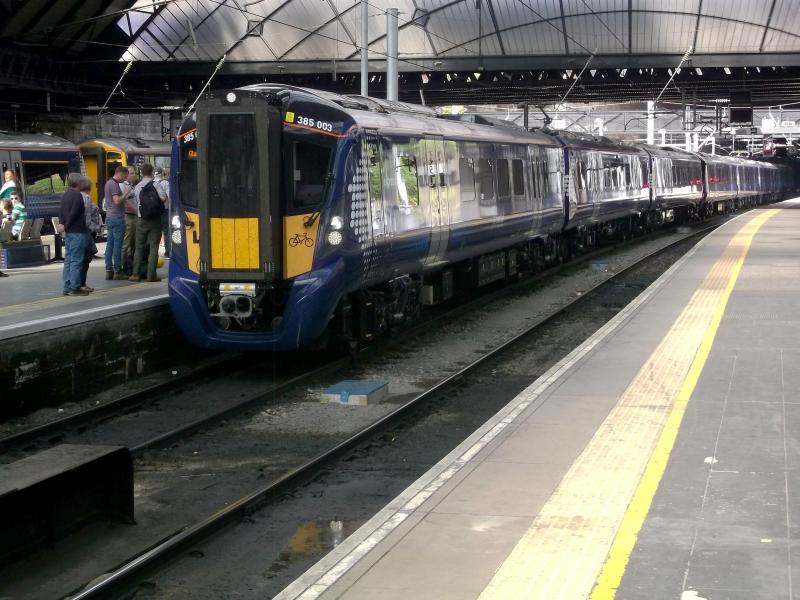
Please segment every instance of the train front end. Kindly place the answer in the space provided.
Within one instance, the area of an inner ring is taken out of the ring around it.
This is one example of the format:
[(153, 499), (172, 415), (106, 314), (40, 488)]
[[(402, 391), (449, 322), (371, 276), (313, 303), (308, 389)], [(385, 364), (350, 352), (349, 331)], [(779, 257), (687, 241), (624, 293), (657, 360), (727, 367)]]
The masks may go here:
[(218, 93), (199, 102), (194, 118), (185, 121), (176, 139), (173, 160), (177, 162), (173, 188), (176, 197), (171, 215), (172, 251), (169, 274), (170, 303), (178, 325), (194, 345), (208, 348), (250, 350), (290, 350), (310, 346), (324, 331), (341, 293), (343, 262), (337, 255), (343, 240), (341, 203), (331, 199), (343, 197), (343, 177), (336, 177), (337, 159), (348, 142), (347, 115), (336, 107), (272, 90), (242, 90)]

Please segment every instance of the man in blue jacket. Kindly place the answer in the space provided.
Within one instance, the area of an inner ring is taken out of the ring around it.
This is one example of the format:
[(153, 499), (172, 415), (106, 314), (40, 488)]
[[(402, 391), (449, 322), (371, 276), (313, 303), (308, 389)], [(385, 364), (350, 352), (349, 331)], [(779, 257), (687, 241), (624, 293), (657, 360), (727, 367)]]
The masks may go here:
[(64, 233), (65, 243), (65, 253), (63, 273), (63, 295), (68, 296), (83, 296), (88, 295), (89, 291), (81, 289), (81, 268), (85, 253), (87, 240), (87, 228), (85, 222), (85, 211), (83, 198), (78, 189), (81, 177), (80, 173), (69, 173), (67, 180), (69, 188), (62, 197), (60, 204), (60, 220), (59, 229)]

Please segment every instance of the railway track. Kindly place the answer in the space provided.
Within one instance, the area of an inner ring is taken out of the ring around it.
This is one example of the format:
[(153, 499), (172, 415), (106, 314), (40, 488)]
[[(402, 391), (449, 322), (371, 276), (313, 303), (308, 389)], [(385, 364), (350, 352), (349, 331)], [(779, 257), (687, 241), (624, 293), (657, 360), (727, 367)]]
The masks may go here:
[(489, 363), (498, 359), (579, 304), (589, 302), (595, 293), (625, 276), (645, 262), (656, 258), (678, 245), (705, 235), (720, 223), (699, 228), (687, 236), (654, 251), (587, 290), (574, 300), (552, 311), (513, 336), (485, 352), (481, 356), (431, 385), (427, 389), (339, 443), (263, 486), (230, 503), (222, 509), (190, 526), (176, 532), (148, 550), (130, 559), (116, 569), (70, 596), (75, 599), (102, 598), (115, 597), (154, 571), (160, 569), (178, 554), (206, 539), (212, 534), (243, 519), (275, 500), (281, 498), (315, 478), (338, 461), (348, 456), (371, 440), (378, 438), (416, 410), (455, 387)]

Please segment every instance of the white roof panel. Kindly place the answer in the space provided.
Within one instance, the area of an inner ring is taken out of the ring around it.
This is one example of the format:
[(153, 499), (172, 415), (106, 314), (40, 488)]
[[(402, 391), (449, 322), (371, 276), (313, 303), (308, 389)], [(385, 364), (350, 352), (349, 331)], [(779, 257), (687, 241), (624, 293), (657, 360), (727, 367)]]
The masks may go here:
[[(771, 1), (733, 0), (495, 0), (478, 3), (474, 0), (394, 0), (390, 3), (369, 0), (369, 40), (372, 59), (382, 59), (385, 51), (386, 6), (392, 5), (400, 9), (399, 57), (434, 60), (439, 56), (482, 57), (586, 54), (595, 49), (607, 55), (682, 53), (696, 40), (695, 54), (757, 53), (762, 51), (796, 53), (800, 44), (800, 0), (777, 0)], [(127, 30), (132, 40), (122, 59), (214, 61), (228, 51), (228, 61), (286, 61), (290, 73), (292, 60), (319, 62), (358, 58), (361, 13), (359, 0), (265, 0), (249, 2), (230, 0), (177, 0), (154, 7), (155, 16), (137, 31)], [(140, 26), (141, 12), (132, 17)]]

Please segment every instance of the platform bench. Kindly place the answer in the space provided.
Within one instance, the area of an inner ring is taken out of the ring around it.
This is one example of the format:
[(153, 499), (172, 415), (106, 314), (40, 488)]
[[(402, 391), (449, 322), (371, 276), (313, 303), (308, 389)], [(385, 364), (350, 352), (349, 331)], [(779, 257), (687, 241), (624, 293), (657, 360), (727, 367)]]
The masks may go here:
[(6, 563), (33, 549), (50, 544), (94, 520), (109, 520), (126, 523), (134, 523), (133, 478), (133, 465), (130, 451), (124, 447), (77, 445), (63, 444), (7, 465), (0, 466), (0, 563)]
[(50, 247), (42, 244), (41, 239), (32, 239), (21, 241), (12, 241), (0, 243), (0, 270), (44, 265), (49, 263), (50, 257)]

